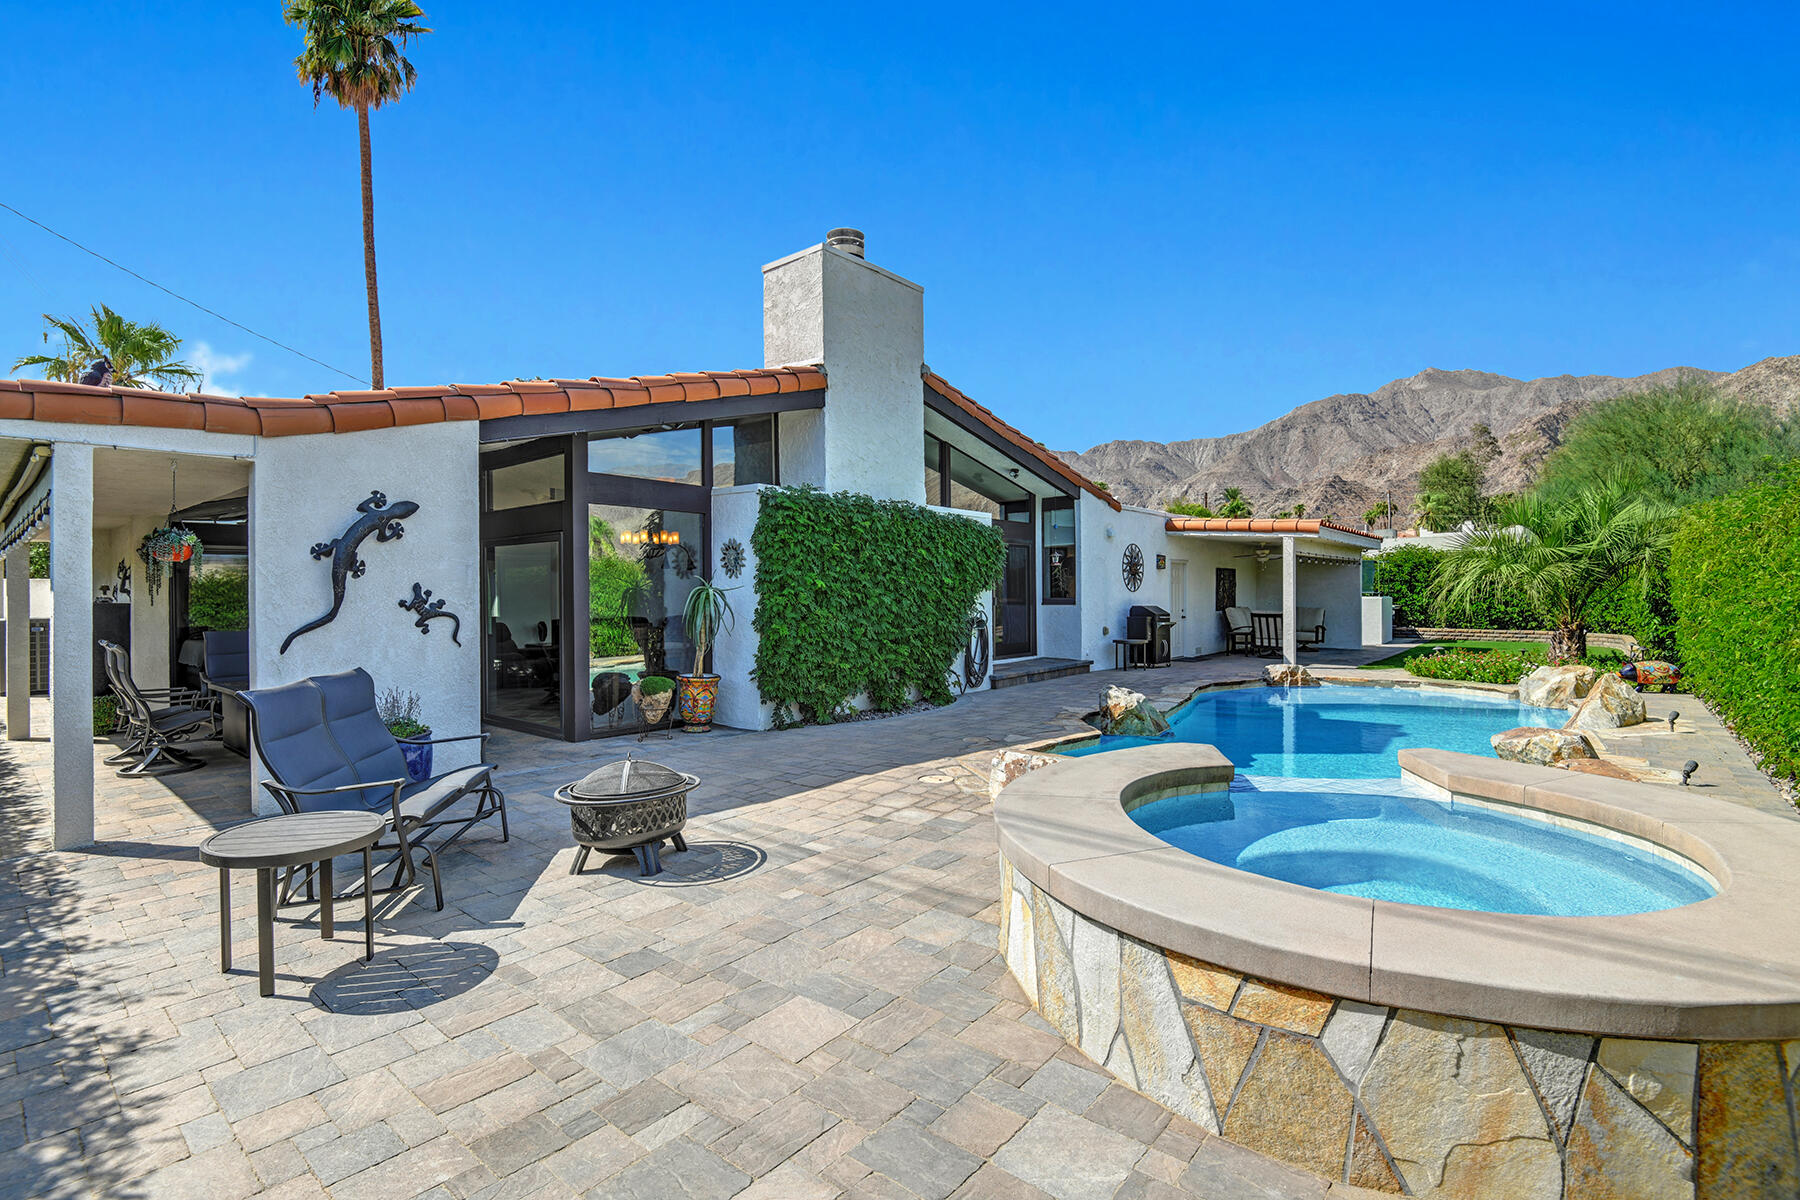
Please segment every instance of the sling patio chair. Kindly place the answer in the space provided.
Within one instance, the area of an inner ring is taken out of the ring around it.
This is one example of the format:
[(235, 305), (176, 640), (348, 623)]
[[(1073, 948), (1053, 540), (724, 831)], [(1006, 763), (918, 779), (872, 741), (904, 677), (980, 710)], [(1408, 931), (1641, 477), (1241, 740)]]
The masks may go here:
[(1302, 650), (1316, 649), (1322, 646), (1325, 635), (1325, 610), (1321, 607), (1307, 607), (1296, 609), (1296, 625), (1297, 647)]
[[(388, 818), (387, 838), (374, 849), (394, 854), (374, 872), (395, 868), (391, 892), (417, 880), (416, 854), (422, 854), (432, 875), (437, 910), (445, 908), (438, 855), (479, 822), (498, 816), (502, 842), (509, 840), (504, 797), (491, 778), (496, 764), (480, 762), (413, 783), (398, 742), (378, 716), (374, 683), (367, 671), (357, 668), (347, 672), (312, 677), (290, 684), (241, 692), (250, 713), (252, 741), (268, 778), (260, 781), (286, 813), (332, 810), (371, 810)], [(487, 742), (488, 733), (456, 737), (406, 739), (409, 743), (437, 745), (470, 741)]]
[(128, 764), (115, 773), (122, 777), (171, 775), (201, 768), (206, 764), (177, 748), (181, 744), (218, 736), (218, 715), (198, 691), (187, 689), (140, 689), (133, 681), (129, 653), (119, 644), (101, 640), (102, 660), (109, 685), (117, 699), (126, 724), (127, 745), (121, 751), (104, 759), (108, 765)]
[(1227, 651), (1232, 653), (1249, 652), (1253, 647), (1253, 629), (1250, 608), (1234, 605), (1223, 610), (1223, 616), (1226, 623), (1227, 643)]

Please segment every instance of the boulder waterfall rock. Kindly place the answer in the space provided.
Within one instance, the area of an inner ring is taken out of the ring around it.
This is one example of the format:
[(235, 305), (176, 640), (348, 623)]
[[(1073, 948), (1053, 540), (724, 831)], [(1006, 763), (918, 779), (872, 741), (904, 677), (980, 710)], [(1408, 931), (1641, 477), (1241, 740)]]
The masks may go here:
[(1604, 730), (1641, 724), (1646, 718), (1646, 704), (1640, 695), (1616, 673), (1608, 673), (1597, 678), (1586, 696), (1563, 727), (1567, 730)]
[(1536, 707), (1573, 709), (1579, 700), (1587, 696), (1597, 677), (1597, 671), (1583, 664), (1566, 664), (1561, 666), (1546, 666), (1538, 668), (1523, 678), (1519, 684), (1519, 699), (1521, 703)]
[(1548, 766), (1561, 764), (1570, 759), (1592, 759), (1597, 757), (1586, 738), (1578, 732), (1540, 727), (1519, 727), (1496, 734), (1490, 739), (1497, 756), (1505, 760)]
[(1169, 724), (1165, 716), (1140, 693), (1116, 685), (1109, 686), (1101, 693), (1098, 712), (1092, 721), (1103, 733), (1120, 736), (1157, 737), (1169, 732)]
[(1304, 666), (1287, 663), (1268, 664), (1263, 670), (1263, 682), (1268, 686), (1290, 686), (1305, 687), (1320, 686), (1319, 680)]

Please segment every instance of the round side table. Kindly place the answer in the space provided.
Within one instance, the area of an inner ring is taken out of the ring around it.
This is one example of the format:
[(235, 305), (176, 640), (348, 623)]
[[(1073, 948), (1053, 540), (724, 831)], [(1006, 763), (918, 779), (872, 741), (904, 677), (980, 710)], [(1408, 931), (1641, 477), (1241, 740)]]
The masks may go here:
[(230, 871), (256, 869), (259, 982), (260, 995), (270, 996), (274, 989), (273, 938), (276, 871), (286, 868), (316, 863), (319, 873), (321, 904), (321, 937), (330, 940), (333, 936), (333, 900), (332, 859), (338, 855), (362, 852), (365, 938), (365, 962), (374, 956), (370, 851), (386, 827), (386, 820), (372, 811), (321, 811), (281, 815), (247, 822), (211, 836), (199, 846), (200, 862), (220, 869), (221, 971), (231, 970)]

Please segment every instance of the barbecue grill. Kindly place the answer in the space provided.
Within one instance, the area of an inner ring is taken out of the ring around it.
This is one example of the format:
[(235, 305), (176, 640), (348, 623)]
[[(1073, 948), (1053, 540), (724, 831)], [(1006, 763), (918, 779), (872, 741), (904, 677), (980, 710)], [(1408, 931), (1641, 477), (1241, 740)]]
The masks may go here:
[(1134, 641), (1143, 638), (1143, 645), (1133, 647), (1141, 665), (1148, 667), (1170, 666), (1173, 621), (1167, 609), (1151, 605), (1135, 605), (1129, 609), (1127, 624), (1127, 637)]

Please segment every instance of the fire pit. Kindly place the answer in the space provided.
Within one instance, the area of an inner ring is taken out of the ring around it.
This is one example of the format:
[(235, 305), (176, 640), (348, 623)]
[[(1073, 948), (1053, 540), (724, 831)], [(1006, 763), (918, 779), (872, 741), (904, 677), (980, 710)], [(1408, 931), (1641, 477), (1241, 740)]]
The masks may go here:
[(591, 852), (620, 853), (629, 850), (637, 856), (642, 877), (661, 873), (660, 846), (663, 839), (671, 839), (676, 852), (688, 849), (681, 834), (687, 818), (687, 793), (700, 782), (698, 778), (652, 762), (628, 758), (602, 766), (578, 782), (557, 789), (555, 798), (569, 807), (573, 839), (579, 848), (569, 873), (580, 874)]

